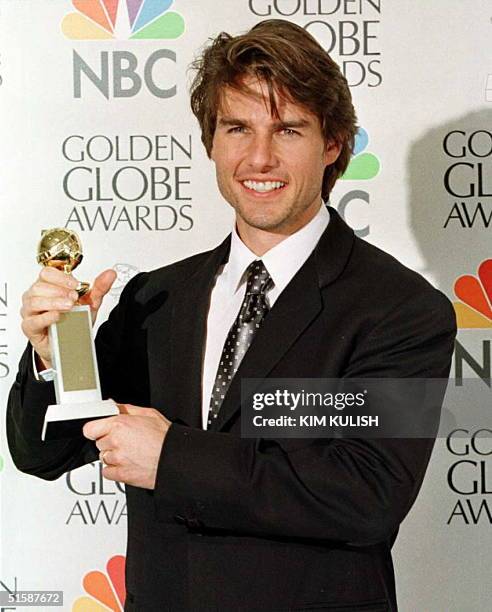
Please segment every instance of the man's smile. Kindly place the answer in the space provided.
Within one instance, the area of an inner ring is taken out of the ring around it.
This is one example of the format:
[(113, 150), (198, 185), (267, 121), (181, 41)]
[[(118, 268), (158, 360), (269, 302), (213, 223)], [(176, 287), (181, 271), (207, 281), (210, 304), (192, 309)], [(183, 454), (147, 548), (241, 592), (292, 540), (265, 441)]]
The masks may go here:
[(262, 181), (247, 179), (247, 180), (238, 181), (248, 193), (255, 196), (265, 196), (273, 194), (275, 195), (282, 191), (286, 188), (287, 184), (285, 181), (275, 180), (262, 180)]

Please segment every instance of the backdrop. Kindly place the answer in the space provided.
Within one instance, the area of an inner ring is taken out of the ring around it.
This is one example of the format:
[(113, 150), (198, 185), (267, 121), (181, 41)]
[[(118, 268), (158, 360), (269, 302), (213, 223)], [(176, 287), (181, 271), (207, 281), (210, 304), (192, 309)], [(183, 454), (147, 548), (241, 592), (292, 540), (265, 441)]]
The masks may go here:
[[(231, 228), (232, 214), (216, 190), (213, 167), (202, 149), (198, 127), (189, 110), (187, 66), (207, 39), (223, 30), (236, 34), (269, 17), (286, 18), (308, 29), (340, 64), (351, 86), (360, 124), (356, 151), (345, 177), (337, 184), (330, 202), (359, 234), (427, 277), (454, 301), (460, 327), (452, 373), (454, 386), (465, 376), (482, 380), (485, 390), (490, 389), (492, 321), (491, 225), (492, 221), (492, 6), (488, 0), (413, 2), (405, 0), (237, 0), (223, 3), (201, 0), (0, 0), (0, 171), (1, 175), (0, 386), (2, 411), (25, 343), (20, 330), (20, 297), (39, 272), (34, 256), (41, 229), (63, 225), (80, 233), (86, 255), (77, 276), (91, 281), (100, 270), (113, 266), (119, 275), (97, 322), (104, 320), (127, 280), (138, 271), (161, 266), (216, 245)], [(1, 508), (2, 542), (0, 588), (64, 590), (64, 610), (83, 611), (122, 610), (126, 520), (123, 488), (102, 479), (100, 463), (90, 464), (51, 483), (15, 471), (2, 434)], [(420, 497), (402, 527), (394, 549), (400, 610), (435, 612), (491, 609), (492, 439), (470, 429), (462, 439), (439, 439)]]

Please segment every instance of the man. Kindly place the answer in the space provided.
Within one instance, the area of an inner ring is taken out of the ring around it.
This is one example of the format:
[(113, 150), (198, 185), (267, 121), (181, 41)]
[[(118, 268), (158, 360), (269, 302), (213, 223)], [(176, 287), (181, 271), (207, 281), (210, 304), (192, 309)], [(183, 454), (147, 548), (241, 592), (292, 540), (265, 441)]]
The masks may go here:
[[(196, 63), (197, 74), (192, 87), (192, 108), (199, 121), (206, 150), (215, 163), (219, 190), (237, 214), (233, 233), (218, 248), (132, 279), (96, 339), (103, 394), (121, 403), (121, 415), (90, 422), (78, 438), (42, 443), (40, 435), (46, 405), (55, 402), (52, 382), (36, 381), (36, 371), (51, 367), (47, 326), (74, 303), (76, 280), (47, 268), (23, 297), (23, 329), (35, 351), (26, 350), (8, 403), (8, 438), (17, 468), (49, 480), (99, 457), (105, 464), (104, 477), (126, 483), (128, 505), (127, 611), (152, 612), (163, 610), (397, 610), (390, 548), (400, 524), (416, 497), (432, 450), (433, 440), (362, 439), (246, 439), (240, 437), (241, 378), (447, 377), (455, 332), (454, 313), (446, 297), (391, 257), (355, 236), (334, 210), (322, 205), (350, 158), (355, 130), (355, 117), (347, 84), (335, 63), (305, 30), (288, 22), (269, 19), (242, 36), (219, 35)], [(100, 275), (86, 299), (95, 315), (115, 276), (110, 270)]]

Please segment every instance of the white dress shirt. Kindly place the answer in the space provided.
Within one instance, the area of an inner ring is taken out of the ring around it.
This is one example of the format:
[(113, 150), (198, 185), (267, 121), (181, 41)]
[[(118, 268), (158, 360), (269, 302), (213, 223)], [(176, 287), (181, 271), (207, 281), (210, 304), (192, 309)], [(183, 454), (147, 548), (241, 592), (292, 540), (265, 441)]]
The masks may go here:
[(230, 254), (228, 262), (218, 270), (211, 296), (207, 322), (207, 329), (202, 382), (202, 428), (207, 429), (207, 423), (211, 394), (222, 352), (228, 333), (239, 312), (246, 290), (246, 268), (256, 259), (262, 260), (275, 285), (267, 292), (267, 300), (270, 308), (313, 251), (329, 222), (329, 212), (322, 204), (318, 212), (310, 222), (265, 253), (261, 258), (254, 254), (241, 240), (234, 226), (232, 233)]

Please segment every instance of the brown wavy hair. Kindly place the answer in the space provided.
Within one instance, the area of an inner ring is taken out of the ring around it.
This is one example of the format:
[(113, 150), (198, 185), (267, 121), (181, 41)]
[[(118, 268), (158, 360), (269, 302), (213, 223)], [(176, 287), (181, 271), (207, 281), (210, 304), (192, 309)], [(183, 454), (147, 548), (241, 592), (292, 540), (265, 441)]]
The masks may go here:
[(337, 160), (325, 169), (322, 187), (322, 197), (326, 202), (336, 181), (346, 170), (352, 154), (356, 129), (356, 117), (348, 84), (339, 67), (313, 37), (301, 27), (291, 22), (278, 19), (269, 19), (261, 22), (244, 34), (233, 37), (223, 32), (209, 42), (200, 56), (192, 64), (190, 68), (196, 72), (191, 87), (191, 108), (201, 127), (201, 139), (210, 158), (218, 110), (224, 90), (229, 87), (251, 94), (244, 82), (245, 77), (254, 77), (266, 84), (272, 116), (279, 117), (276, 101), (276, 95), (301, 105), (318, 117), (326, 143), (336, 141), (341, 145), (341, 152)]

